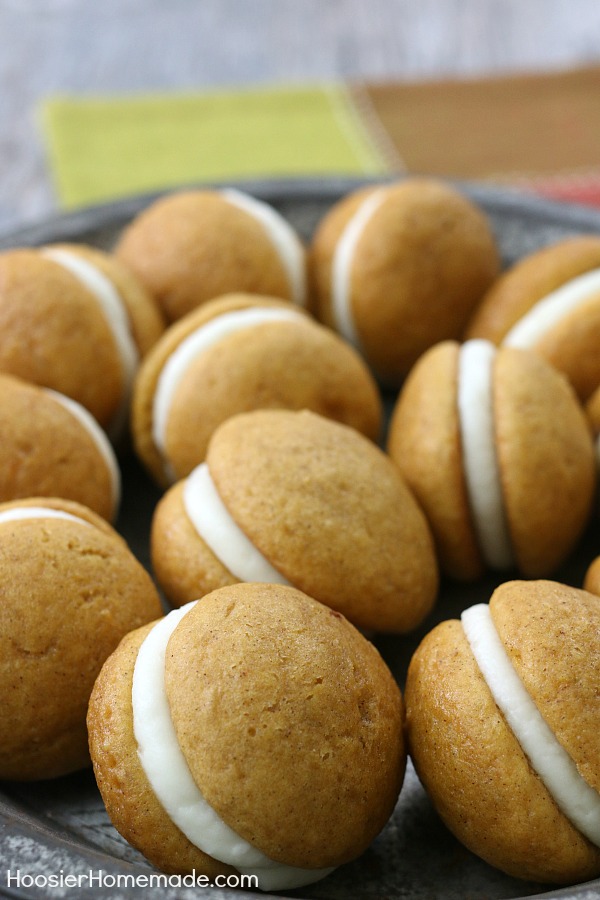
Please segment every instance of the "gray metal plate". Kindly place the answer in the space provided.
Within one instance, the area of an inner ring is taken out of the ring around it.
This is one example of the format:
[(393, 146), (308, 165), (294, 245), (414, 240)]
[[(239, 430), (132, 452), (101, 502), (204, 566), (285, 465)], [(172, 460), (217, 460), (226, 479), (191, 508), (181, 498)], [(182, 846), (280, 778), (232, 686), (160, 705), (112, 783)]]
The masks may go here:
[[(66, 778), (33, 784), (0, 784), (0, 895), (23, 898), (62, 897), (124, 898), (137, 894), (152, 899), (205, 897), (220, 900), (257, 896), (240, 890), (195, 888), (173, 885), (132, 889), (123, 878), (154, 873), (153, 868), (116, 833), (108, 819), (90, 770)], [(600, 880), (562, 890), (512, 879), (486, 865), (463, 848), (441, 824), (409, 764), (405, 783), (392, 819), (365, 855), (312, 887), (288, 892), (288, 896), (333, 900), (352, 897), (358, 900), (507, 900), (511, 898), (536, 897), (587, 900), (600, 897)], [(571, 234), (600, 232), (600, 211), (561, 204), (472, 184), (458, 185), (489, 214), (505, 264), (539, 247)], [(80, 241), (109, 249), (122, 227), (157, 195), (146, 195), (59, 216), (39, 225), (0, 236), (0, 249), (59, 241)], [(275, 206), (290, 220), (304, 238), (309, 238), (322, 214), (341, 196), (365, 182), (345, 179), (246, 182), (236, 185)], [(438, 621), (458, 615), (464, 607), (488, 599), (497, 581), (488, 577), (475, 585), (459, 586), (444, 584), (435, 612), (418, 632), (405, 638), (383, 637), (374, 639), (401, 684), (411, 655), (424, 633)], [(124, 495), (118, 526), (141, 561), (149, 568), (148, 549), (149, 522), (159, 493), (133, 458), (123, 460)], [(600, 543), (591, 527), (573, 560), (555, 577), (580, 587), (587, 564), (600, 552)], [(81, 876), (81, 887), (71, 888), (59, 881), (69, 875)]]

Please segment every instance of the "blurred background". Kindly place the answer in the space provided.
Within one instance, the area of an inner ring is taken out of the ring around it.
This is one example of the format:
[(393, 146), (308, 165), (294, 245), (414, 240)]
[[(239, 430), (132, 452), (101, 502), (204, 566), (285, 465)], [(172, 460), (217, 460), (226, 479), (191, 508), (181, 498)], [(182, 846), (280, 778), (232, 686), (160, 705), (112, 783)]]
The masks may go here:
[[(178, 180), (318, 174), (424, 171), (531, 186), (581, 202), (598, 202), (600, 157), (600, 2), (593, 0), (203, 0), (0, 0), (0, 233), (48, 217), (58, 211), (144, 189), (176, 184)], [(286, 126), (297, 129), (296, 148), (281, 150)], [(258, 150), (251, 141), (260, 131)]]

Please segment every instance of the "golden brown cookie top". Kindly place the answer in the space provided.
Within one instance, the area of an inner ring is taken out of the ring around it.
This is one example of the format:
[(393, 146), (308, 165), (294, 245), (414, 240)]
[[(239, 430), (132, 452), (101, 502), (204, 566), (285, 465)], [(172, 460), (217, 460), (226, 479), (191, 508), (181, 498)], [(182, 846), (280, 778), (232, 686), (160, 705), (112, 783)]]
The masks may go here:
[(234, 521), (267, 559), (290, 583), (326, 604), (342, 611), (350, 620), (362, 626), (384, 630), (409, 630), (422, 620), (432, 606), (437, 589), (437, 568), (431, 536), (423, 513), (391, 460), (375, 445), (353, 429), (307, 411), (263, 410), (234, 416), (214, 433), (207, 455), (208, 468), (221, 498)]
[[(472, 652), (461, 622), (452, 620), (441, 623), (423, 639), (410, 664), (405, 693), (408, 746), (415, 766), (437, 810), (449, 828), (467, 847), (490, 863), (517, 877), (554, 883), (580, 881), (594, 877), (600, 869), (600, 853), (564, 816), (535, 772), (495, 701)], [(545, 659), (543, 676), (552, 678), (550, 670), (560, 649), (554, 648), (552, 657)]]
[(186, 475), (204, 459), (209, 438), (218, 425), (235, 413), (263, 407), (306, 408), (352, 425), (375, 441), (381, 431), (382, 405), (376, 383), (360, 356), (334, 333), (315, 322), (301, 310), (282, 300), (246, 294), (233, 294), (209, 302), (171, 326), (141, 366), (136, 382), (133, 404), (133, 433), (137, 451), (156, 479), (163, 484)]
[(170, 707), (179, 743), (196, 782), (206, 800), (233, 829), (273, 859), (308, 868), (336, 865), (361, 853), (390, 816), (404, 773), (401, 694), (377, 651), (343, 617), (290, 587), (240, 584), (209, 594), (184, 617), (168, 642), (165, 678)]
[(109, 254), (86, 245), (54, 244), (32, 249), (16, 249), (0, 254), (0, 370), (40, 385), (50, 387), (80, 402), (115, 439), (122, 434), (128, 413), (129, 396), (139, 360), (163, 331), (164, 324), (155, 302), (130, 272)]
[(596, 468), (590, 430), (583, 411), (566, 379), (533, 352), (503, 347), (497, 353), (495, 365), (494, 398), (496, 439), (506, 511), (515, 555), (521, 571), (533, 578), (547, 573), (547, 561), (552, 558), (555, 566), (565, 558), (590, 514), (596, 480)]
[[(329, 271), (329, 290), (318, 295), (319, 317), (335, 325), (349, 340), (351, 331), (367, 359), (385, 382), (396, 384), (426, 349), (441, 340), (460, 337), (475, 306), (498, 274), (499, 260), (495, 240), (485, 214), (465, 196), (442, 182), (425, 178), (411, 178), (359, 195), (360, 199), (375, 207), (362, 226), (347, 260), (348, 298), (341, 286), (347, 279), (339, 275), (347, 269), (341, 262), (341, 249), (348, 232), (338, 233), (341, 214), (336, 208), (330, 215), (335, 225), (323, 224), (323, 239), (317, 230), (311, 260), (317, 271), (317, 286), (325, 281), (325, 272)], [(350, 228), (362, 213), (354, 198), (345, 198), (342, 208)], [(347, 334), (339, 308), (348, 308), (352, 326)], [(332, 233), (339, 237), (333, 245), (331, 238)]]
[(448, 341), (438, 345), (422, 356), (407, 378), (392, 414), (387, 449), (422, 505), (431, 524), (444, 570), (453, 577), (468, 579), (478, 576), (484, 564), (503, 571), (514, 567), (529, 577), (540, 577), (553, 571), (573, 548), (590, 516), (596, 480), (596, 467), (590, 428), (581, 406), (566, 378), (534, 352), (504, 346), (497, 348), (488, 341), (472, 339), (460, 345)]
[(468, 338), (481, 337), (498, 344), (513, 325), (538, 301), (570, 280), (600, 266), (600, 237), (589, 235), (564, 239), (525, 256), (499, 277), (482, 299), (469, 324), (466, 333)]
[(82, 503), (109, 520), (114, 517), (119, 504), (120, 476), (114, 453), (98, 425), (89, 421), (82, 410), (74, 412), (65, 400), (50, 394), (44, 389), (8, 375), (0, 374), (0, 457), (3, 461), (0, 471), (0, 502), (39, 495), (64, 497)]
[[(3, 586), (3, 600), (0, 612), (0, 688), (3, 699), (3, 734), (0, 743), (0, 769), (3, 778), (31, 778), (52, 777), (84, 766), (88, 763), (85, 717), (90, 692), (100, 668), (125, 633), (161, 615), (161, 605), (152, 580), (116, 532), (79, 504), (36, 498), (29, 501), (0, 505), (0, 568)], [(21, 509), (27, 517), (12, 518)], [(59, 515), (46, 514), (46, 508)]]
[(138, 215), (125, 229), (115, 249), (116, 256), (128, 265), (157, 300), (168, 321), (174, 321), (208, 300), (233, 291), (245, 291), (291, 299), (292, 293), (287, 271), (275, 245), (261, 221), (244, 209), (229, 201), (223, 192), (206, 190), (176, 192), (159, 199)]
[(598, 736), (600, 725), (600, 711), (597, 700), (600, 659), (600, 597), (586, 591), (549, 581), (515, 581), (506, 583), (496, 590), (490, 601), (490, 609), (495, 626), (516, 670), (531, 697), (560, 743), (575, 762), (580, 773), (596, 791), (600, 791), (600, 755), (598, 751)]
[(165, 322), (161, 312), (154, 298), (129, 268), (113, 254), (85, 244), (65, 244), (51, 244), (50, 248), (63, 249), (79, 255), (98, 269), (114, 286), (126, 310), (133, 339), (141, 357), (153, 346), (165, 329)]
[(484, 565), (474, 528), (465, 478), (457, 399), (458, 385), (459, 343), (447, 341), (438, 344), (426, 351), (408, 375), (395, 405), (389, 426), (387, 449), (418, 499), (431, 525), (442, 569), (452, 577), (471, 579), (483, 573)]

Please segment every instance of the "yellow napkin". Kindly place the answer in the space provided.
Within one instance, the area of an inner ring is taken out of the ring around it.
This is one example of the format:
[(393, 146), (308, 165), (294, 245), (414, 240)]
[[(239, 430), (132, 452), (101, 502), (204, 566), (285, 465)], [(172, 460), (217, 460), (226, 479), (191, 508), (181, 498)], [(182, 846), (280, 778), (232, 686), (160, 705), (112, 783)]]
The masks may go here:
[(137, 193), (199, 182), (264, 177), (379, 174), (389, 170), (383, 157), (363, 123), (346, 88), (340, 84), (319, 85), (181, 94), (175, 93), (114, 97), (57, 97), (48, 99), (43, 108), (43, 124), (59, 202), (69, 208)]

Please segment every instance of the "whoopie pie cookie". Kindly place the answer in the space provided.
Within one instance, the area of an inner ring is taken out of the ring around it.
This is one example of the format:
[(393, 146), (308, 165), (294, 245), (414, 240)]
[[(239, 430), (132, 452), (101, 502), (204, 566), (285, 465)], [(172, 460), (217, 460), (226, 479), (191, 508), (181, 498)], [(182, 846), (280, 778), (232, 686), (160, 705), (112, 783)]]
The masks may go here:
[(57, 777), (89, 765), (86, 719), (87, 705), (94, 681), (106, 659), (129, 631), (157, 618), (161, 613), (160, 599), (150, 577), (128, 548), (127, 544), (105, 521), (83, 505), (55, 498), (37, 497), (0, 505), (0, 564), (2, 601), (0, 608), (0, 779), (33, 780)]
[(472, 580), (489, 568), (504, 571), (515, 570), (528, 577), (546, 576), (556, 569), (574, 548), (590, 516), (595, 491), (596, 473), (592, 435), (585, 413), (566, 378), (538, 355), (530, 351), (506, 347), (497, 348), (490, 342), (475, 338), (462, 344), (444, 341), (427, 351), (414, 367), (401, 390), (391, 418), (387, 449), (426, 512), (435, 538), (442, 571), (454, 578)]
[(498, 344), (535, 350), (567, 376), (581, 399), (585, 401), (600, 384), (600, 255), (600, 236), (590, 235), (570, 238), (554, 243), (524, 257), (500, 277), (486, 294), (468, 326), (467, 336), (484, 338)]
[(127, 636), (105, 664), (94, 686), (88, 713), (90, 749), (98, 785), (112, 821), (121, 834), (161, 870), (171, 873), (227, 874), (235, 871), (255, 875), (262, 890), (280, 890), (311, 883), (361, 854), (389, 820), (402, 784), (405, 766), (402, 694), (375, 647), (340, 615), (289, 586), (243, 583), (220, 589)]
[(430, 346), (446, 338), (460, 338), (472, 312), (498, 274), (500, 263), (495, 238), (484, 212), (454, 188), (434, 179), (410, 178), (401, 182), (356, 190), (334, 205), (320, 222), (311, 245), (310, 268), (318, 317), (359, 348), (382, 381), (397, 386), (414, 362)]
[(164, 322), (155, 301), (127, 268), (110, 254), (84, 245), (57, 244), (35, 249), (25, 248), (0, 252), (0, 370), (37, 384), (57, 390), (81, 403), (115, 439), (120, 436), (127, 421), (132, 381), (140, 359), (164, 330)]
[(132, 411), (132, 433), (137, 453), (157, 482), (166, 486), (189, 474), (205, 457), (209, 438), (217, 426), (233, 414), (257, 408), (274, 407), (311, 410), (353, 426), (375, 441), (381, 436), (383, 411), (377, 384), (361, 357), (337, 335), (288, 302), (249, 294), (230, 294), (206, 304), (172, 324), (144, 360), (135, 382)]
[(116, 255), (132, 269), (157, 300), (169, 323), (180, 318), (205, 302), (226, 293), (239, 291), (280, 297), (302, 306), (307, 304), (306, 266), (305, 249), (294, 228), (273, 206), (239, 190), (229, 188), (220, 190), (201, 190), (179, 191), (159, 198), (138, 214), (124, 230), (115, 249)]
[(600, 710), (598, 699), (598, 673), (600, 669), (600, 598), (588, 592), (549, 581), (511, 581), (498, 587), (488, 603), (469, 607), (458, 620), (444, 621), (425, 637), (410, 662), (405, 692), (408, 748), (418, 774), (441, 818), (460, 841), (489, 863), (516, 877), (555, 884), (585, 881), (600, 874)]
[(403, 633), (416, 627), (431, 610), (437, 593), (438, 570), (430, 532), (424, 515), (395, 465), (375, 444), (352, 428), (307, 411), (258, 410), (231, 417), (213, 433), (205, 462), (167, 491), (155, 509), (151, 533), (151, 555), (154, 572), (170, 604), (178, 606), (222, 586), (239, 581), (289, 583), (345, 616), (360, 628)]
[(105, 433), (90, 413), (77, 402), (53, 390), (37, 386), (10, 375), (0, 374), (0, 502), (35, 496), (57, 496), (83, 503), (109, 521), (116, 517), (120, 501), (121, 481), (120, 471), (114, 450)]

